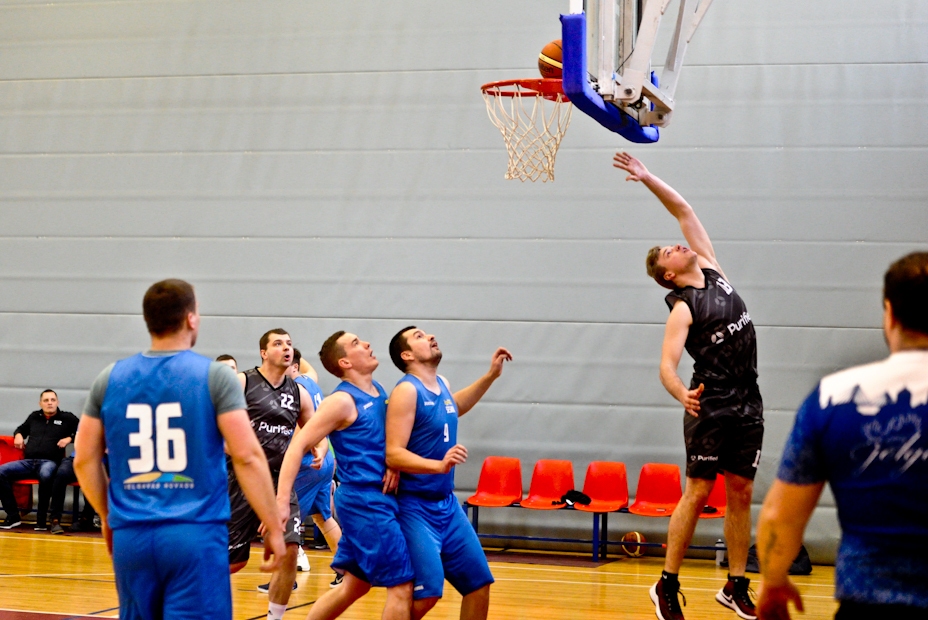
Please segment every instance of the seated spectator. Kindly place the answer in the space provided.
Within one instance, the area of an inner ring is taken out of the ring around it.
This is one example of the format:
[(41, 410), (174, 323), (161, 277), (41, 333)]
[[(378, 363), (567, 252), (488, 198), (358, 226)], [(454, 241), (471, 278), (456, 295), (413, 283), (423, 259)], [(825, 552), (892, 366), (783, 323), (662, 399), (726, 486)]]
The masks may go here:
[(24, 458), (0, 465), (0, 505), (6, 513), (6, 518), (0, 525), (0, 529), (10, 529), (21, 524), (21, 518), (12, 487), (15, 481), (29, 479), (39, 479), (39, 500), (37, 514), (36, 530), (47, 530), (46, 519), (52, 481), (57, 468), (65, 455), (65, 447), (74, 440), (79, 419), (71, 413), (59, 410), (57, 394), (48, 388), (40, 394), (40, 410), (32, 412), (14, 432), (14, 447), (24, 450)]
[[(50, 533), (55, 534), (63, 534), (64, 530), (60, 523), (63, 511), (64, 502), (69, 485), (77, 481), (73, 468), (73, 456), (64, 459), (58, 467), (52, 484), (51, 499), (49, 511), (50, 523)], [(90, 531), (97, 529), (94, 525), (95, 511), (89, 501), (85, 501), (83, 509), (78, 520), (72, 524), (71, 531)]]

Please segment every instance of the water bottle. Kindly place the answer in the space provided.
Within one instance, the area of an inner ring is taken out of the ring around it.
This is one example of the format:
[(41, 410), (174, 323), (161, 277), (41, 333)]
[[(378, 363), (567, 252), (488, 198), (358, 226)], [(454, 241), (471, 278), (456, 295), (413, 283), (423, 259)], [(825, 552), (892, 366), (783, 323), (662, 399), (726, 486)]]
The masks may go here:
[(715, 562), (717, 567), (721, 567), (722, 564), (725, 558), (725, 545), (723, 539), (718, 539), (715, 544), (716, 549)]

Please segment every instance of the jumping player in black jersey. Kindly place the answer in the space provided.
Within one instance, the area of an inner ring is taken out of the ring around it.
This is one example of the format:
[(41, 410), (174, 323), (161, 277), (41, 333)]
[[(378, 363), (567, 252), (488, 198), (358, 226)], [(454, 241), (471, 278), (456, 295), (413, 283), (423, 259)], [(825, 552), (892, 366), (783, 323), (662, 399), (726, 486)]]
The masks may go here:
[[(647, 272), (658, 284), (671, 290), (665, 299), (670, 309), (661, 353), (660, 378), (666, 390), (684, 406), (684, 433), (687, 457), (686, 487), (683, 495), (670, 520), (664, 573), (649, 593), (661, 620), (683, 620), (679, 597), (678, 573), (697, 522), (719, 472), (724, 474), (728, 502), (724, 526), (729, 559), (729, 580), (716, 595), (716, 600), (746, 620), (757, 617), (748, 590), (749, 580), (744, 576), (751, 530), (750, 509), (754, 478), (760, 458), (763, 433), (763, 406), (757, 384), (756, 339), (753, 324), (743, 301), (727, 280), (718, 263), (710, 238), (690, 205), (674, 189), (648, 171), (640, 161), (626, 153), (616, 153), (613, 165), (629, 173), (625, 180), (642, 182), (677, 220), (689, 247), (678, 244), (651, 248), (646, 259)], [(694, 373), (688, 388), (676, 373), (684, 347), (694, 360)]]
[[(304, 388), (285, 375), (293, 360), (293, 348), (290, 336), (282, 329), (274, 329), (264, 333), (259, 342), (262, 365), (237, 374), (244, 391), (251, 425), (265, 453), (276, 488), (282, 460), (297, 425), (305, 425), (312, 415), (312, 400)], [(269, 607), (267, 620), (278, 620), (283, 617), (295, 581), (301, 524), (299, 504), (295, 493), (291, 493), (290, 503), (291, 509), (290, 516), (284, 524), (284, 540), (286, 544), (286, 553), (272, 575), (268, 590)], [(229, 556), (230, 572), (235, 573), (247, 564), (251, 543), (258, 529), (260, 521), (245, 499), (231, 469), (228, 477), (231, 508), (231, 518), (229, 522)]]

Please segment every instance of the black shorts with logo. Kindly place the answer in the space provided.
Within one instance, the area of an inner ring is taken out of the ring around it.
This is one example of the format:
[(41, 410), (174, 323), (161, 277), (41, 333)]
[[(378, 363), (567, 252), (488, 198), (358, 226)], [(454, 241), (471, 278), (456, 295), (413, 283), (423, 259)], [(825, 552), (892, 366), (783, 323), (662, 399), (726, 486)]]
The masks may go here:
[[(234, 475), (230, 473), (229, 480), (229, 488), (231, 515), (228, 525), (229, 541), (229, 565), (248, 561), (250, 553), (250, 547), (258, 532), (260, 520), (247, 500)], [(287, 521), (284, 533), (284, 543), (289, 544), (301, 544), (301, 529), (300, 510), (296, 494), (291, 491), (290, 502), (290, 516)]]
[(749, 385), (730, 388), (706, 387), (700, 398), (700, 409), (698, 418), (684, 413), (684, 431), (687, 459), (687, 477), (714, 480), (718, 472), (727, 472), (753, 480), (760, 460), (764, 430), (763, 423), (763, 404), (756, 382)]

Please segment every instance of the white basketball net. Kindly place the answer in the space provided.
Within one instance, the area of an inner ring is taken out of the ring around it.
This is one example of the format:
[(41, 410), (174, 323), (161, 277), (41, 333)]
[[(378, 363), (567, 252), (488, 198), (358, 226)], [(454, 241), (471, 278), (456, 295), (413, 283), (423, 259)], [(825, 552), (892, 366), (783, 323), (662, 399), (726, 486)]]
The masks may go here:
[(496, 89), (483, 92), (489, 117), (504, 137), (509, 159), (505, 180), (517, 179), (521, 181), (554, 180), (555, 157), (561, 141), (569, 125), (573, 105), (560, 93), (554, 100), (547, 99), (540, 93), (522, 88), (517, 84), (510, 87), (517, 92), (503, 95)]

